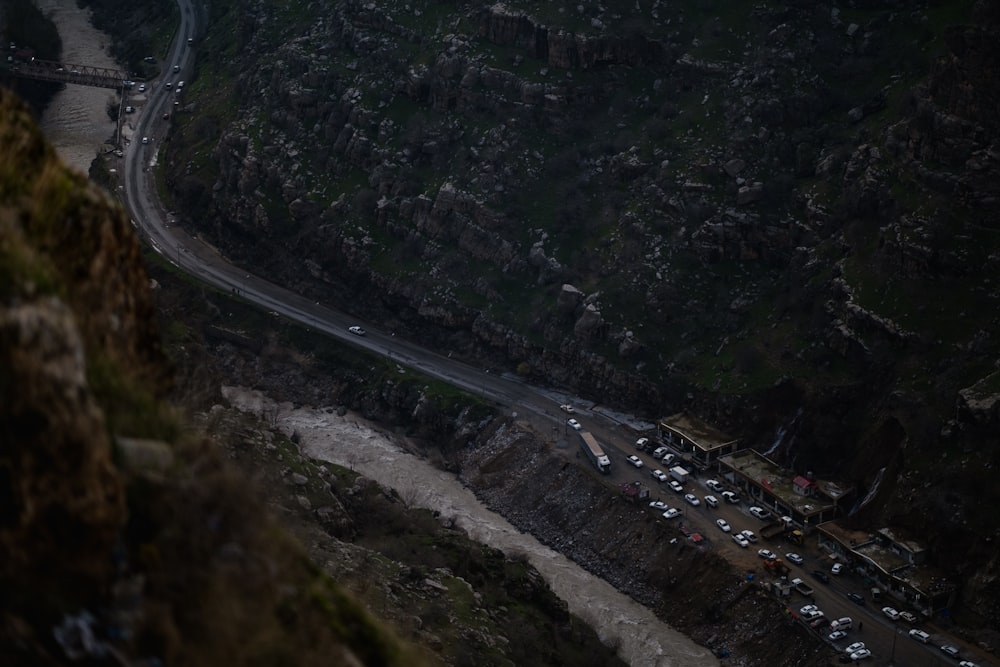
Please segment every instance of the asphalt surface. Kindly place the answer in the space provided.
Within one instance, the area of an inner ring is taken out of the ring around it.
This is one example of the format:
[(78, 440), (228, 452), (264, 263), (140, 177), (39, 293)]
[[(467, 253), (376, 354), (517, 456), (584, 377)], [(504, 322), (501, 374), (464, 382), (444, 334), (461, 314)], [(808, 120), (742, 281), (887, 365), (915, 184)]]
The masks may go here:
[[(896, 665), (958, 665), (958, 661), (945, 657), (936, 647), (946, 639), (926, 626), (935, 641), (926, 647), (909, 638), (906, 624), (890, 622), (871, 602), (860, 608), (846, 598), (846, 592), (865, 592), (861, 579), (847, 572), (824, 586), (808, 574), (814, 569), (828, 569), (830, 564), (814, 549), (776, 541), (760, 541), (744, 551), (716, 526), (716, 518), (725, 518), (735, 531), (749, 528), (757, 534), (764, 524), (747, 513), (747, 506), (722, 504), (713, 510), (702, 501), (706, 494), (720, 495), (705, 488), (703, 479), (690, 479), (684, 491), (697, 494), (702, 504), (693, 508), (665, 485), (654, 481), (649, 472), (655, 467), (669, 471), (632, 446), (638, 431), (651, 426), (592, 404), (575, 403), (572, 397), (561, 391), (528, 385), (515, 377), (472, 366), (381, 331), (345, 313), (328, 308), (229, 263), (215, 248), (184, 231), (159, 202), (154, 176), (159, 147), (168, 127), (163, 113), (174, 113), (174, 102), (184, 97), (163, 84), (190, 78), (204, 18), (191, 0), (178, 0), (181, 19), (179, 31), (163, 68), (162, 78), (150, 84), (145, 104), (138, 111), (134, 139), (124, 150), (125, 203), (140, 234), (156, 251), (189, 274), (273, 312), (500, 404), (517, 416), (527, 417), (544, 432), (551, 429), (553, 440), (567, 453), (580, 447), (575, 432), (565, 424), (570, 415), (595, 434), (612, 460), (612, 471), (606, 481), (617, 484), (639, 478), (652, 489), (652, 496), (684, 511), (677, 519), (709, 539), (708, 548), (721, 550), (737, 563), (755, 564), (758, 574), (765, 571), (755, 551), (764, 546), (782, 557), (792, 549), (807, 559), (801, 567), (787, 562), (794, 575), (804, 579), (815, 589), (815, 602), (829, 619), (851, 616), (855, 627), (833, 647), (841, 649), (852, 641), (866, 641), (876, 658), (868, 664), (888, 664), (894, 654)], [(810, 601), (793, 592), (788, 606), (795, 611)], [(638, 453), (645, 465), (640, 471), (628, 464), (625, 457)], [(362, 337), (349, 332), (348, 328), (359, 324), (367, 331)], [(559, 404), (575, 404), (573, 416), (560, 411)], [(139, 137), (149, 137), (150, 143), (142, 144)], [(580, 463), (590, 465), (583, 456)]]

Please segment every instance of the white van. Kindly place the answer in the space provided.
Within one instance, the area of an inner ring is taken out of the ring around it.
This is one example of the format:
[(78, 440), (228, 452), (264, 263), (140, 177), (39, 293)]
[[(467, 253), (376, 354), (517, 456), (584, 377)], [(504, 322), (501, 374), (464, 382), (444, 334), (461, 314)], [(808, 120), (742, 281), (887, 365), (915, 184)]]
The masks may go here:
[(852, 628), (853, 623), (851, 617), (842, 617), (831, 622), (830, 626), (832, 630), (837, 630), (846, 631)]
[(704, 501), (707, 506), (714, 508), (718, 507), (719, 501), (714, 496), (710, 495), (704, 496)]

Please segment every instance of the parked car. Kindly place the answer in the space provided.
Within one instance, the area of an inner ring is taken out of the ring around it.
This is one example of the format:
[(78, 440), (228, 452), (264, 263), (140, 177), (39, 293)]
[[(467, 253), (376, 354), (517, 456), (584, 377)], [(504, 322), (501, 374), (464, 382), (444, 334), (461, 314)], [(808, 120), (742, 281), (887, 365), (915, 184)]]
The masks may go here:
[(847, 633), (843, 631), (839, 630), (835, 630), (827, 636), (828, 640), (832, 641), (836, 641), (846, 637)]
[(672, 464), (676, 457), (673, 453), (668, 453), (663, 456), (661, 460), (661, 463), (668, 466)]
[(844, 652), (847, 654), (851, 654), (863, 649), (865, 649), (865, 642), (855, 642), (845, 648)]
[(714, 491), (721, 493), (724, 489), (723, 485), (717, 480), (713, 479), (710, 479), (705, 482), (705, 484), (708, 488)]
[(855, 662), (866, 659), (873, 657), (871, 651), (866, 648), (863, 648), (859, 650), (850, 654), (850, 659)]
[(651, 471), (651, 476), (655, 478), (658, 482), (666, 482), (668, 478), (666, 474), (661, 470), (655, 469)]
[(685, 494), (684, 498), (686, 502), (693, 506), (700, 506), (700, 500), (693, 494), (689, 493)]
[(743, 535), (739, 533), (734, 533), (732, 536), (733, 541), (741, 547), (746, 549), (749, 545), (749, 543)]
[(665, 511), (670, 508), (665, 502), (658, 500), (649, 503), (650, 507), (660, 511)]
[(173, 68), (173, 72), (176, 73), (180, 71), (180, 66), (178, 65), (174, 65)]
[(882, 608), (882, 612), (885, 616), (894, 621), (899, 620), (899, 612), (895, 609), (891, 607), (887, 606)]
[(764, 509), (756, 506), (752, 506), (749, 510), (750, 514), (755, 517), (761, 520), (769, 520), (771, 517), (771, 513)]
[(859, 594), (851, 592), (847, 594), (848, 599), (849, 599), (856, 604), (862, 606), (866, 603), (864, 597)]
[(802, 556), (796, 553), (786, 553), (785, 558), (789, 561), (795, 564), (799, 565), (803, 564), (804, 560)]
[(666, 519), (671, 519), (676, 517), (681, 514), (680, 510), (676, 508), (670, 508), (661, 515)]
[(965, 660), (963, 660), (958, 663), (960, 667), (979, 667), (978, 664), (971, 661)]
[(710, 507), (714, 508), (718, 507), (719, 503), (718, 499), (711, 495), (705, 495), (704, 498), (705, 504)]
[(831, 622), (831, 628), (844, 631), (848, 630), (852, 628), (853, 624), (852, 618), (846, 616), (837, 619)]
[(756, 535), (750, 529), (745, 529), (740, 532), (750, 543), (756, 543), (757, 539)]
[(838, 562), (833, 564), (830, 570), (831, 574), (838, 575), (843, 571), (843, 564)]
[(639, 457), (635, 455), (630, 455), (632, 456), (627, 457), (627, 461), (632, 465), (638, 469), (643, 467), (643, 461)]
[(767, 560), (775, 560), (776, 556), (773, 552), (767, 549), (758, 549), (758, 556)]
[(729, 523), (724, 519), (720, 518), (716, 522), (718, 526), (722, 531), (727, 533), (731, 532), (731, 527)]
[(930, 636), (927, 632), (914, 628), (909, 631), (909, 636), (914, 639), (925, 644), (929, 642)]
[(360, 336), (366, 336), (366, 331), (361, 327), (356, 325), (348, 327), (348, 331), (353, 334)]
[(815, 609), (808, 612), (801, 614), (804, 620), (810, 622), (814, 621), (818, 619), (825, 619), (825, 613), (818, 609)]
[(128, 114), (134, 113), (135, 109), (134, 106), (128, 105), (126, 106), (125, 107), (124, 112)]
[(909, 623), (917, 623), (918, 619), (915, 615), (908, 611), (900, 611), (899, 615), (901, 619)]
[(575, 409), (572, 405), (568, 404), (563, 404), (559, 406), (562, 411), (566, 413), (572, 414), (575, 413)]
[(147, 137), (142, 137), (141, 143), (145, 145), (145, 144), (149, 144), (149, 138)]
[(639, 438), (635, 441), (635, 448), (641, 451), (645, 450), (649, 442), (648, 438), (643, 437)]
[(946, 644), (940, 646), (940, 650), (948, 655), (953, 658), (957, 658), (959, 654), (959, 650), (956, 646)]
[(577, 431), (582, 430), (582, 425), (575, 419), (569, 418), (566, 423), (572, 428)]
[(684, 490), (681, 484), (675, 480), (670, 480), (669, 483), (670, 488), (677, 493), (683, 493)]
[(721, 495), (724, 501), (731, 504), (739, 504), (740, 500), (739, 496), (733, 491), (722, 491)]
[(146, 88), (146, 85), (144, 84), (140, 84), (138, 87), (138, 91), (141, 92), (145, 92)]
[(799, 611), (800, 615), (806, 615), (819, 610), (818, 606), (812, 604), (808, 604), (802, 607), (801, 607)]
[(661, 447), (656, 448), (652, 453), (652, 456), (657, 459), (661, 459), (668, 451), (666, 447)]

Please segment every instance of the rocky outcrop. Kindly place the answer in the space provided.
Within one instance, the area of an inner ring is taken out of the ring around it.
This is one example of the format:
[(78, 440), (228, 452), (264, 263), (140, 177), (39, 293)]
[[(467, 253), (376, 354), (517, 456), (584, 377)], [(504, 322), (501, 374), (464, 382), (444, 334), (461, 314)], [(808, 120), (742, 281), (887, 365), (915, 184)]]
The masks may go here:
[[(169, 371), (158, 345), (150, 285), (140, 257), (138, 242), (123, 210), (82, 176), (63, 167), (23, 106), (0, 87), (0, 353), (0, 584), (5, 592), (0, 601), (0, 663), (14, 665), (51, 665), (93, 663), (214, 665), (223, 654), (236, 663), (295, 650), (296, 660), (379, 665), (418, 664), (422, 662), (317, 569), (203, 440), (186, 433), (178, 418), (161, 400)], [(297, 610), (281, 621), (282, 608)]]

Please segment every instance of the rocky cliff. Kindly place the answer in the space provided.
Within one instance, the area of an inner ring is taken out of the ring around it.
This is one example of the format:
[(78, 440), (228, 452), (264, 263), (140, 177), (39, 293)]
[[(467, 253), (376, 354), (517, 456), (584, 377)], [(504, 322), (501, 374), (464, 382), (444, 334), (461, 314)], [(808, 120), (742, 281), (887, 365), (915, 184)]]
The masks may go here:
[(297, 664), (329, 664), (411, 664), (412, 655), (331, 582), (318, 575), (300, 548), (251, 508), (259, 505), (197, 440), (183, 434), (182, 424), (160, 400), (169, 370), (158, 346), (151, 287), (141, 261), (139, 244), (120, 206), (60, 164), (24, 107), (0, 87), (0, 489), (3, 511), (0, 523), (0, 662), (10, 665), (53, 665), (85, 660), (90, 664), (135, 664), (148, 659), (163, 664), (208, 665), (225, 661), (257, 665), (262, 655), (296, 655)]

